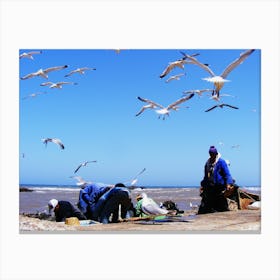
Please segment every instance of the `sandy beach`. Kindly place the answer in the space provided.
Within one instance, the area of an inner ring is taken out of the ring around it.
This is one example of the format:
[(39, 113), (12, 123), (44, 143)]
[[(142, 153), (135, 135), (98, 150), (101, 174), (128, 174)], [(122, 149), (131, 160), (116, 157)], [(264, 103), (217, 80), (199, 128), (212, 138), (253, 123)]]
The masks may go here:
[(27, 217), (23, 215), (19, 215), (19, 229), (20, 233), (104, 233), (177, 233), (189, 234), (198, 233), (261, 233), (261, 210), (240, 210), (207, 214), (201, 215), (196, 215), (195, 211), (190, 210), (185, 212), (180, 221), (130, 221), (108, 224), (98, 224), (78, 226), (67, 225), (63, 222), (59, 223), (51, 221), (43, 220), (36, 218)]

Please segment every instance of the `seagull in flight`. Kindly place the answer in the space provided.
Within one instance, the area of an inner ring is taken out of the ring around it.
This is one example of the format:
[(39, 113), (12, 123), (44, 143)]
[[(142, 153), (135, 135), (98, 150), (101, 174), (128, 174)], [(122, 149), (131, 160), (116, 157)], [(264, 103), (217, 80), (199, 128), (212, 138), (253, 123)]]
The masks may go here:
[(33, 98), (37, 96), (42, 94), (46, 94), (46, 92), (35, 92), (37, 93), (33, 93), (26, 96), (21, 99), (25, 100), (23, 99)]
[(63, 82), (65, 81), (55, 83), (48, 81), (50, 82), (45, 82), (40, 84), (40, 86), (50, 86), (48, 87), (52, 89), (55, 88), (62, 89), (62, 85), (67, 84), (77, 85), (77, 83), (71, 82)]
[(212, 77), (204, 78), (202, 79), (215, 84), (214, 85), (215, 92), (219, 97), (219, 93), (224, 84), (224, 83), (230, 81), (225, 79), (231, 71), (239, 65), (250, 55), (256, 50), (254, 49), (250, 49), (240, 54), (238, 58), (228, 65), (220, 75), (216, 75), (207, 65), (200, 62), (195, 58), (184, 53), (185, 52), (180, 52), (185, 56), (183, 57), (188, 59), (193, 62), (192, 63), (197, 65), (208, 72), (211, 76)]
[(75, 184), (82, 187), (82, 188), (85, 187), (86, 184), (90, 184), (93, 183), (89, 181), (85, 181), (82, 177), (78, 176), (71, 176), (68, 178), (72, 178), (77, 180), (78, 182)]
[(56, 71), (64, 69), (68, 67), (68, 65), (63, 65), (65, 66), (57, 66), (44, 69), (40, 69), (37, 71), (29, 74), (25, 76), (20, 78), (22, 80), (24, 80), (38, 76), (42, 77), (46, 79), (48, 79), (48, 75), (47, 75), (49, 72)]
[(210, 94), (210, 99), (212, 99), (218, 102), (220, 101), (220, 97), (225, 96), (231, 97), (235, 97), (235, 96), (228, 94), (218, 94), (214, 92), (214, 94), (213, 92), (211, 96)]
[(178, 74), (170, 77), (165, 81), (167, 83), (173, 80), (180, 80), (181, 77), (186, 75), (186, 73), (180, 73), (182, 74)]
[[(176, 112), (179, 108), (179, 106), (178, 105), (190, 99), (194, 96), (194, 93), (193, 93), (189, 95), (179, 99), (166, 107), (165, 107), (150, 100), (139, 97), (138, 98), (140, 101), (148, 103), (148, 105), (143, 106), (141, 110), (135, 115), (138, 116), (145, 110), (149, 108), (154, 109), (157, 109), (154, 111), (158, 114), (159, 114), (159, 119), (162, 115), (164, 120), (166, 115), (169, 116), (170, 110), (175, 110)], [(160, 108), (158, 109), (155, 108)]]
[(183, 91), (183, 94), (192, 94), (192, 93), (196, 94), (200, 96), (202, 96), (202, 93), (210, 91), (213, 92), (213, 89), (203, 89), (201, 90), (195, 90)]
[(160, 77), (161, 78), (165, 77), (168, 74), (176, 67), (181, 68), (179, 69), (184, 69), (184, 64), (190, 63), (194, 63), (191, 61), (186, 59), (189, 57), (193, 57), (198, 55), (200, 54), (196, 53), (192, 55), (188, 55), (188, 57), (184, 57), (181, 59), (177, 60), (173, 62), (170, 62), (168, 65), (161, 74)]
[(97, 162), (96, 160), (92, 161), (86, 161), (82, 163), (78, 166), (74, 172), (75, 174), (82, 166), (86, 166), (88, 163)]
[(218, 107), (223, 108), (225, 106), (235, 109), (239, 109), (239, 108), (228, 104), (223, 103), (219, 104), (218, 104), (204, 111), (207, 112), (208, 112)]
[(65, 77), (69, 77), (71, 75), (76, 73), (85, 74), (85, 71), (90, 70), (96, 70), (96, 68), (82, 67), (83, 68), (78, 68), (74, 70), (73, 70), (69, 73), (64, 76)]
[(49, 142), (52, 142), (56, 144), (62, 149), (64, 149), (64, 145), (61, 141), (60, 139), (56, 138), (46, 138), (42, 139), (43, 143), (47, 146), (48, 141)]
[(41, 54), (43, 52), (41, 51), (32, 51), (30, 52), (25, 52), (21, 54), (20, 53), (19, 59), (26, 58), (28, 58), (34, 60), (33, 55), (37, 54)]
[(129, 181), (124, 183), (125, 185), (129, 183), (131, 187), (132, 186), (135, 185), (137, 183), (138, 179), (138, 178), (146, 169), (147, 168), (143, 168), (134, 178)]

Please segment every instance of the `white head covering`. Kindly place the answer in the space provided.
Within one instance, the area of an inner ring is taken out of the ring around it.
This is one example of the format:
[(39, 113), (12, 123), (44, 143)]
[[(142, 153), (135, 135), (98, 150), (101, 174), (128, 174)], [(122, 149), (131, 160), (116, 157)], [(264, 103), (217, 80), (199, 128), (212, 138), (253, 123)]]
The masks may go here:
[(56, 199), (51, 199), (48, 203), (49, 209), (49, 211), (50, 213), (53, 209), (54, 211), (54, 209), (57, 205), (58, 204), (58, 200)]

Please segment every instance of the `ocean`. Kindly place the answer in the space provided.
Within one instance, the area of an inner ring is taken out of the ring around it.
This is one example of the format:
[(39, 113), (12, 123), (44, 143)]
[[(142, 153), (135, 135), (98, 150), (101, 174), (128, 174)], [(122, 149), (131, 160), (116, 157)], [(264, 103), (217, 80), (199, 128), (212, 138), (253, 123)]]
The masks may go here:
[[(19, 214), (28, 214), (48, 211), (48, 207), (47, 205), (49, 200), (54, 198), (58, 200), (66, 200), (75, 205), (77, 204), (79, 195), (80, 187), (73, 185), (57, 185), (21, 184), (19, 188), (26, 188), (31, 191), (26, 192), (22, 191), (19, 192)], [(149, 186), (145, 187), (141, 187), (130, 190), (133, 204), (135, 204), (137, 194), (144, 192), (156, 202), (159, 204), (164, 201), (171, 200), (177, 204), (178, 209), (186, 211), (191, 209), (193, 207), (199, 206), (201, 198), (199, 195), (199, 187), (181, 186), (172, 187), (164, 186)], [(252, 187), (242, 187), (243, 190), (260, 195), (261, 193), (261, 188), (257, 186)]]

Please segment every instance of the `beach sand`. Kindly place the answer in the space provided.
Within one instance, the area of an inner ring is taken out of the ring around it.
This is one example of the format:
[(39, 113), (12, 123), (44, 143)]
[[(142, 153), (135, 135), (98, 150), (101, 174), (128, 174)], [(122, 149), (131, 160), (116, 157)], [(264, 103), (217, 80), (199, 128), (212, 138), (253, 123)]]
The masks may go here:
[(23, 215), (19, 215), (19, 229), (20, 233), (101, 233), (180, 233), (186, 234), (201, 233), (261, 233), (261, 210), (239, 210), (213, 213), (209, 214), (197, 215), (193, 209), (185, 212), (182, 218), (184, 221), (158, 222), (139, 220), (141, 221), (130, 221), (108, 224), (98, 224), (79, 226), (67, 225), (63, 222), (59, 223), (51, 221), (43, 220), (36, 218), (31, 218)]

